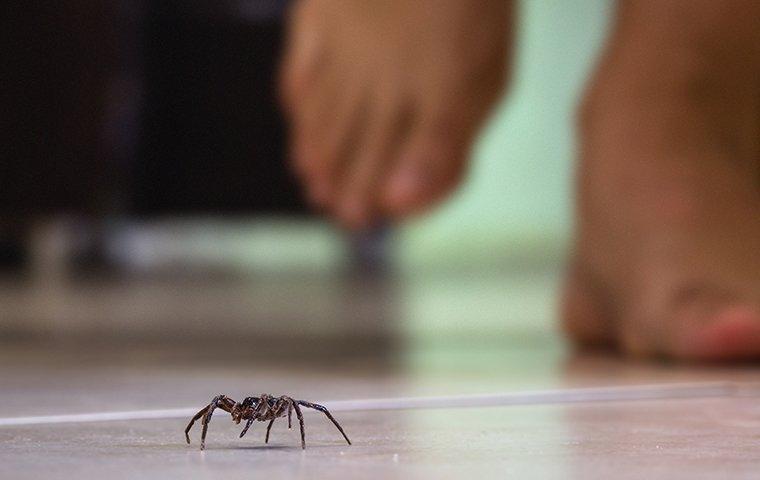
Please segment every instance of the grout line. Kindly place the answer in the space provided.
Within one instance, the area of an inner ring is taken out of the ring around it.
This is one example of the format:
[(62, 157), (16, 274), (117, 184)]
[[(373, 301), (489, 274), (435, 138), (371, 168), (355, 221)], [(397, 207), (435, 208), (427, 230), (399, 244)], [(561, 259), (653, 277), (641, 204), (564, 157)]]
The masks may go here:
[[(760, 396), (760, 383), (718, 382), (699, 383), (663, 384), (533, 391), (513, 392), (489, 394), (375, 399), (341, 400), (323, 402), (324, 406), (335, 412), (390, 410), (491, 407), (500, 406), (566, 404), (578, 403), (678, 399), (721, 398), (747, 396)], [(198, 407), (172, 409), (124, 411), (0, 418), (0, 427), (46, 424), (80, 423), (131, 420), (189, 418), (197, 412)]]

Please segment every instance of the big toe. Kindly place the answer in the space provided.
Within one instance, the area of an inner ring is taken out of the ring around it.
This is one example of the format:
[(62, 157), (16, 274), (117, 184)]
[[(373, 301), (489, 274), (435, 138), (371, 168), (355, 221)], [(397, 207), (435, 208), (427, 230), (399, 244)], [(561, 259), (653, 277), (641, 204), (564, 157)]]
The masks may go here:
[(760, 359), (760, 303), (749, 297), (711, 287), (704, 286), (700, 288), (693, 287), (675, 290), (677, 294), (661, 297), (670, 301), (660, 303), (658, 309), (655, 302), (642, 300), (637, 304), (650, 306), (649, 315), (644, 315), (642, 311), (626, 317), (621, 325), (621, 343), (625, 352), (632, 355), (663, 356), (678, 360), (701, 361), (736, 361)]
[(672, 355), (677, 358), (692, 360), (713, 361), (724, 361), (760, 359), (760, 308), (756, 305), (748, 305), (737, 303), (724, 305), (710, 311), (682, 313), (683, 317), (676, 322), (676, 326), (671, 343)]

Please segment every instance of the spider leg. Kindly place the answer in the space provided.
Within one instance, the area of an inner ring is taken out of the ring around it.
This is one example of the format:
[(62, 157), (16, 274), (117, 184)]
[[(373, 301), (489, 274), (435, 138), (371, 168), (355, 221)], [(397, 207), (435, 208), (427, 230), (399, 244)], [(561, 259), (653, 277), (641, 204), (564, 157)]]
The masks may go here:
[(269, 423), (266, 430), (265, 443), (268, 443), (270, 432), (272, 426), (276, 418), (272, 418)]
[(254, 417), (252, 417), (248, 419), (246, 424), (244, 428), (241, 432), (239, 436), (239, 438), (242, 438), (247, 432), (249, 428), (253, 422), (254, 421)]
[(265, 439), (265, 443), (268, 443), (269, 438), (271, 429), (274, 422), (284, 411), (286, 404), (290, 409), (291, 402), (290, 398), (285, 396), (281, 396), (275, 401), (274, 405), (270, 408), (269, 412), (272, 416), (272, 417), (267, 427)]
[(190, 421), (185, 430), (185, 434), (187, 443), (190, 444), (190, 440), (189, 433), (195, 422), (202, 417), (206, 413), (210, 406), (209, 404), (198, 412)]
[(200, 449), (203, 450), (205, 449), (205, 440), (209, 424), (214, 411), (218, 406), (219, 408), (220, 403), (226, 399), (226, 395), (220, 395), (215, 397), (209, 405), (205, 414), (202, 421), (203, 428), (202, 429), (201, 442)]
[(292, 402), (288, 402), (288, 410), (287, 414), (288, 422), (288, 429), (291, 429), (292, 427), (291, 419), (292, 417), (293, 406)]
[[(244, 427), (239, 436), (240, 439), (246, 434), (256, 417), (256, 411), (259, 405), (257, 405), (250, 417), (247, 421)], [(259, 402), (260, 398), (258, 397), (246, 397), (241, 404), (242, 406), (247, 407), (252, 407), (255, 403)]]
[(337, 421), (331, 414), (327, 408), (321, 405), (301, 400), (298, 400), (297, 403), (296, 408), (298, 408), (297, 405), (299, 404), (305, 407), (314, 409), (323, 412), (332, 423), (333, 423), (343, 436), (349, 445), (351, 445), (351, 442), (347, 436), (343, 429)]
[(293, 407), (296, 413), (299, 423), (300, 428), (301, 438), (302, 449), (305, 449), (305, 430), (302, 412), (297, 402), (296, 403), (293, 399), (289, 399), (290, 403)]
[(270, 410), (269, 404), (270, 396), (267, 394), (262, 394), (254, 412), (256, 416), (265, 416), (268, 411)]

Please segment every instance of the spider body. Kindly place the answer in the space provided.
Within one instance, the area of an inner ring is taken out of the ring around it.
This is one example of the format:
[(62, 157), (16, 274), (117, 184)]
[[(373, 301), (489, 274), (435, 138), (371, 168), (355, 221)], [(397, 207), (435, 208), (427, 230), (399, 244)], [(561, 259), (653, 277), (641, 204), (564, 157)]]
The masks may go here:
[(242, 402), (238, 402), (224, 395), (219, 395), (213, 398), (211, 402), (197, 413), (190, 421), (185, 430), (186, 442), (190, 443), (189, 432), (196, 421), (201, 419), (202, 429), (200, 450), (205, 449), (205, 440), (209, 424), (214, 411), (218, 408), (230, 413), (233, 421), (237, 424), (245, 420), (246, 424), (241, 432), (240, 437), (244, 436), (254, 421), (269, 421), (266, 432), (265, 443), (268, 443), (270, 431), (275, 419), (287, 416), (289, 429), (292, 425), (292, 414), (294, 410), (299, 422), (301, 437), (301, 445), (305, 450), (305, 430), (302, 412), (300, 407), (310, 408), (323, 412), (341, 433), (350, 446), (351, 442), (339, 424), (324, 406), (301, 400), (296, 400), (287, 396), (275, 396), (267, 394), (262, 394), (258, 397), (246, 397)]

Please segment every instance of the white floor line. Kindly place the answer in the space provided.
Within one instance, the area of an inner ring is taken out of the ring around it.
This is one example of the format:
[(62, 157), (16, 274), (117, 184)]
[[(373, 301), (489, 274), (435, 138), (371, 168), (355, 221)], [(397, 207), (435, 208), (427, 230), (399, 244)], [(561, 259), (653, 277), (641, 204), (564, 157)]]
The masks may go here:
[[(344, 400), (321, 402), (332, 411), (357, 411), (447, 408), (558, 404), (669, 399), (686, 399), (749, 396), (760, 396), (760, 383), (716, 382), (701, 383), (658, 384), (614, 387), (584, 388), (498, 393), (491, 394), (400, 398)], [(103, 422), (107, 421), (188, 418), (194, 415), (201, 407), (197, 406), (192, 408), (104, 412), (57, 415), (0, 418), (0, 427), (45, 424)]]

